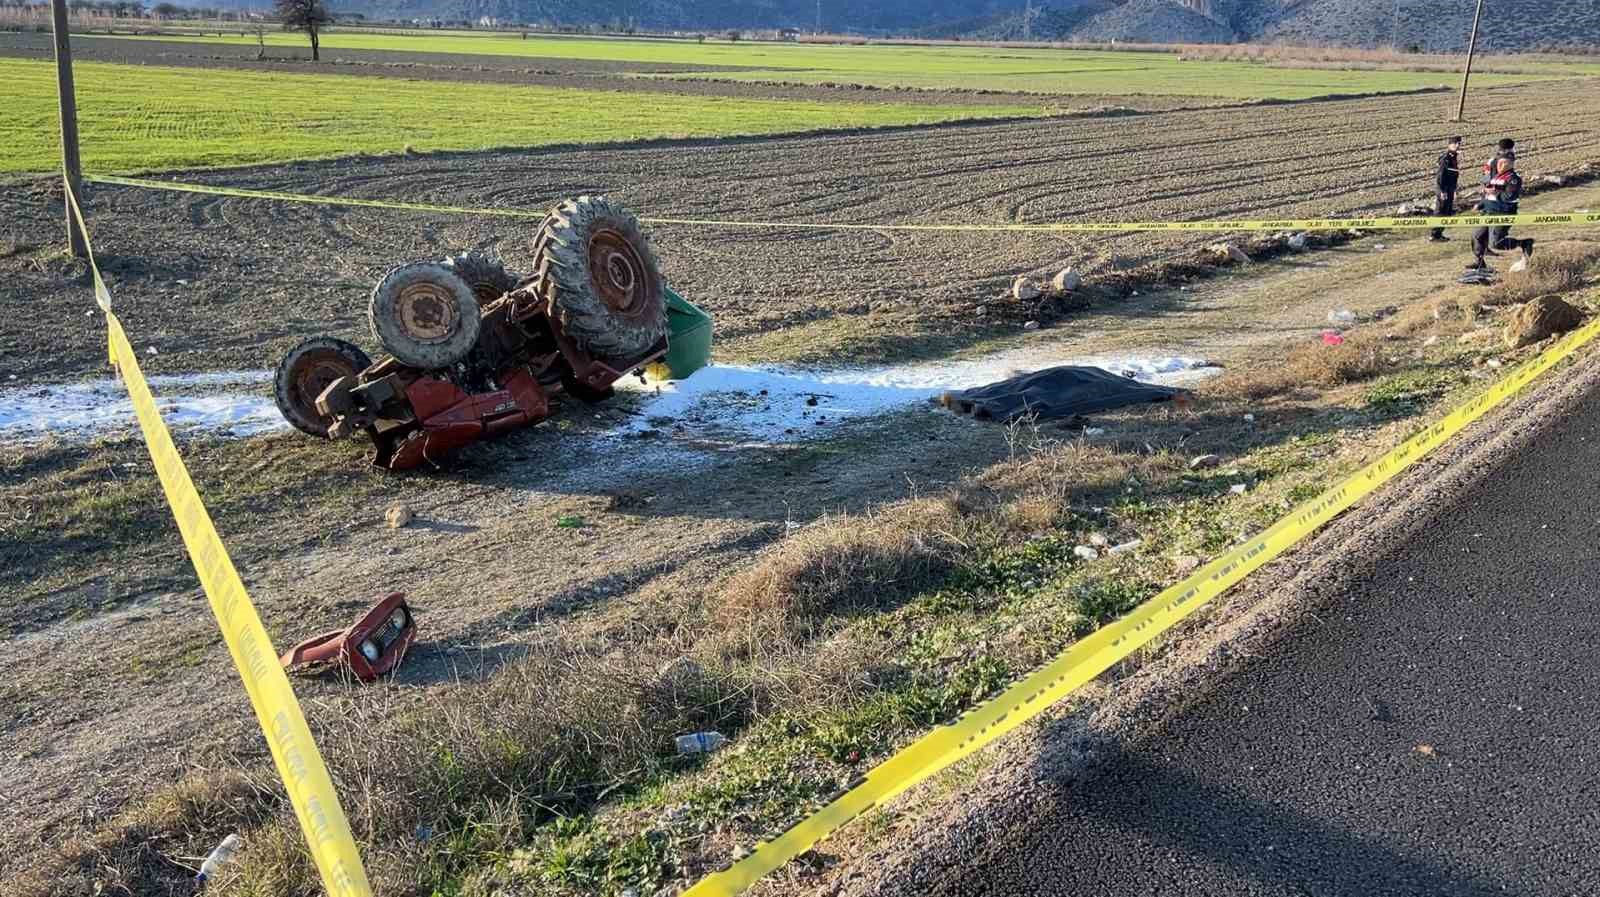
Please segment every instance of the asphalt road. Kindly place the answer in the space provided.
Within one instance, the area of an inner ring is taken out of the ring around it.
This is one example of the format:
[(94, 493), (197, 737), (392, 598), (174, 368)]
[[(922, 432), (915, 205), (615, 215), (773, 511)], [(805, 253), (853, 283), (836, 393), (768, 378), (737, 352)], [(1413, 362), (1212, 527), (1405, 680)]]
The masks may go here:
[(932, 889), (943, 895), (1453, 895), (1600, 895), (1600, 545), (1600, 392), (1591, 392), (1570, 417), (1440, 512), (1431, 527), (1396, 545), (1375, 576), (1356, 582), (1198, 702), (1079, 781), (1056, 784), (1036, 822), (980, 848)]

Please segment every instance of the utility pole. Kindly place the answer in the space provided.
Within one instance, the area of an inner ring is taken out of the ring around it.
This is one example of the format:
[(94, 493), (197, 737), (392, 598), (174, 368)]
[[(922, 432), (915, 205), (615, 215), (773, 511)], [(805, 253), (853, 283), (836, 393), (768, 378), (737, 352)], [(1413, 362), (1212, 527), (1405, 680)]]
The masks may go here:
[(1484, 0), (1478, 0), (1470, 37), (1467, 58), (1460, 95), (1457, 113), (1453, 121), (1458, 122), (1463, 121), (1468, 87), (1484, 4)]
[[(57, 65), (58, 88), (64, 179), (72, 194), (82, 201), (80, 164), (76, 108), (67, 11), (67, 0), (51, 0), (55, 57)], [(82, 258), (87, 256), (83, 222), (76, 216), (71, 200), (65, 200), (69, 251), (75, 257)]]
[(816, 22), (815, 33), (819, 36), (822, 32), (822, 0), (817, 0), (816, 5)]
[(1031, 0), (1028, 1), (1025, 6), (1023, 25), (1024, 35), (1024, 41), (1032, 41), (1032, 23), (1033, 13)]

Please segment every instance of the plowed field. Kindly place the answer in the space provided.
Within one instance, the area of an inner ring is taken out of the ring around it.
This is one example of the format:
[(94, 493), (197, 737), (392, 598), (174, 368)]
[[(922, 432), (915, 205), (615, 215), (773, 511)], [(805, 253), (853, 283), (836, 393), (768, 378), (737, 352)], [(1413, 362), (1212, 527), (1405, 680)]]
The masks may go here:
[[(681, 142), (611, 148), (364, 158), (179, 175), (212, 184), (476, 206), (540, 209), (569, 194), (610, 192), (644, 215), (749, 220), (978, 223), (1309, 216), (1377, 210), (1429, 196), (1436, 146), (1451, 129), (1469, 133), (1468, 159), (1484, 156), (1501, 133), (1517, 135), (1525, 174), (1573, 168), (1599, 156), (1592, 141), (1600, 120), (1592, 81), (1478, 91), (1467, 126), (1445, 123), (1446, 97), (1429, 95), (766, 140)], [(338, 208), (101, 187), (89, 199), (97, 243), (134, 337), (158, 347), (154, 370), (261, 369), (304, 335), (326, 332), (363, 340), (365, 296), (376, 276), (398, 259), (435, 256), (460, 247), (495, 248), (514, 265), (526, 263), (531, 224), (513, 220)], [(1217, 239), (1209, 235), (1114, 235), (930, 234), (747, 230), (731, 227), (659, 227), (652, 233), (671, 281), (717, 316), (722, 359), (868, 362), (963, 346), (1013, 329), (1031, 312), (1002, 299), (1014, 275), (1076, 265), (1091, 275), (1146, 265)], [(31, 309), (0, 328), (0, 364), (9, 370), (28, 358), (29, 376), (88, 373), (103, 365), (101, 335), (82, 323), (82, 303), (37, 301), (60, 289), (59, 272), (13, 259), (5, 291)], [(7, 189), (0, 237), (25, 247), (55, 232), (60, 212), (51, 185)]]

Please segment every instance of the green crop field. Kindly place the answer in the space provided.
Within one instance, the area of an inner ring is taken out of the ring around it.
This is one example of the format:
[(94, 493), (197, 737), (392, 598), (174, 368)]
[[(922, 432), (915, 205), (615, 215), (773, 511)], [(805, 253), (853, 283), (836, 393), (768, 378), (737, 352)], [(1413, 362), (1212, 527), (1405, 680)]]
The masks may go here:
[[(333, 30), (323, 37), (324, 52), (336, 56), (339, 49), (379, 50), (556, 58), (598, 63), (625, 62), (707, 66), (708, 71), (667, 77), (705, 77), (741, 81), (776, 81), (942, 89), (979, 89), (1063, 94), (1158, 95), (1250, 99), (1303, 99), (1334, 94), (1399, 92), (1454, 82), (1453, 74), (1437, 72), (1367, 71), (1288, 67), (1245, 62), (1189, 61), (1175, 53), (969, 47), (854, 46), (711, 41), (703, 44), (691, 41), (531, 36), (525, 40), (511, 34), (376, 34)], [(1485, 86), (1555, 77), (1600, 74), (1600, 63), (1530, 62), (1516, 66), (1526, 74), (1483, 74), (1476, 81)], [(254, 46), (254, 36), (167, 36), (158, 38)], [(270, 46), (305, 46), (303, 37), (275, 32), (266, 38)], [(718, 71), (717, 66), (746, 67), (746, 71)]]
[[(627, 141), (652, 138), (757, 135), (832, 128), (874, 127), (1043, 114), (1040, 106), (979, 107), (807, 102), (649, 94), (341, 76), (305, 75), (81, 63), (76, 68), (82, 150), (86, 169), (101, 172), (230, 165), (364, 153), (399, 153), (408, 146), (420, 151)], [(42, 171), (59, 164), (53, 64), (0, 58), (0, 83), (5, 83), (8, 107), (0, 125), (0, 171)]]

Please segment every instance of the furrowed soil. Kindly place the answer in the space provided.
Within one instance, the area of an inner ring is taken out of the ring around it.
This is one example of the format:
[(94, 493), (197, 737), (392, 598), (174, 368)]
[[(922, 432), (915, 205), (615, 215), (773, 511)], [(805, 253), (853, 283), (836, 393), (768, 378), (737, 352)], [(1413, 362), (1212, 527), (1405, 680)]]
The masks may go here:
[[(976, 223), (1313, 217), (1392, 210), (1399, 201), (1428, 198), (1444, 97), (1428, 95), (1114, 117), (964, 126), (787, 139), (700, 141), (585, 149), (364, 158), (173, 175), (204, 184), (478, 207), (543, 210), (565, 196), (606, 192), (647, 217), (840, 223)], [(652, 235), (669, 281), (718, 320), (719, 357), (725, 360), (875, 363), (969, 347), (1061, 313), (1052, 303), (1017, 303), (1004, 298), (1016, 274), (1048, 276), (1070, 264), (1092, 277), (1132, 276), (1220, 239), (1221, 235), (826, 232), (694, 226), (654, 228)], [(361, 341), (367, 291), (388, 266), (466, 248), (496, 250), (515, 268), (527, 267), (533, 224), (512, 219), (356, 209), (96, 186), (87, 195), (102, 263), (135, 338), (156, 347), (152, 372), (261, 369), (307, 334), (327, 333)], [(1517, 133), (1525, 175), (1574, 169), (1597, 157), (1591, 137), (1600, 122), (1592, 81), (1477, 92), (1467, 164), (1473, 166), (1497, 133)], [(33, 378), (88, 374), (102, 369), (104, 349), (74, 302), (27, 303), (30, 312), (0, 327), (0, 374)], [(57, 185), (37, 179), (15, 183), (0, 194), (0, 239), (9, 244), (4, 291), (20, 301), (61, 291), (61, 261), (35, 258), (62, 220)]]
[[(237, 441), (186, 439), (185, 455), (278, 646), (348, 621), (374, 592), (409, 590), (423, 626), (422, 643), (397, 680), (418, 695), (446, 695), (459, 681), (483, 678), (557, 631), (671, 631), (654, 610), (721, 580), (800, 524), (939, 489), (1012, 453), (1006, 430), (920, 410), (846, 427), (797, 445), (602, 439), (632, 415), (627, 401), (566, 409), (548, 425), (469, 452), (443, 472), (396, 478), (365, 469), (359, 447), (286, 436)], [(608, 191), (649, 216), (900, 222), (1275, 217), (1384, 209), (1425, 195), (1440, 124), (1439, 97), (1404, 97), (1065, 122), (952, 127), (842, 136), (340, 161), (181, 174), (208, 184), (538, 209), (565, 195)], [(261, 763), (260, 738), (136, 438), (4, 447), (0, 452), (0, 521), (8, 594), (0, 603), (0, 662), (17, 674), (0, 689), (0, 834), (16, 847), (0, 863), (0, 879), (45, 866), (58, 845), (191, 769)], [(1029, 316), (1054, 324), (1026, 339), (1070, 358), (1113, 349), (1204, 353), (1241, 370), (1271, 366), (1287, 346), (1313, 340), (1335, 305), (1363, 313), (1435, 297), (1462, 250), (1394, 236), (1380, 253), (1367, 242), (1251, 268), (1260, 278), (1210, 280), (1079, 309), (1020, 306), (1001, 298), (1013, 275), (1075, 265), (1093, 277), (1125, 275), (1192, 251), (1217, 237), (791, 233), (658, 227), (652, 235), (671, 282), (717, 317), (719, 360), (874, 364), (1016, 343)], [(365, 343), (365, 291), (390, 264), (476, 246), (525, 264), (531, 227), (518, 221), (323, 207), (99, 187), (90, 190), (89, 223), (121, 316), (152, 373), (267, 369), (299, 338), (328, 332)], [(0, 192), (0, 386), (104, 375), (104, 338), (82, 270), (49, 251), (62, 216), (54, 184), (26, 179)], [(1600, 118), (1590, 83), (1475, 93), (1474, 134), (1516, 133), (1531, 171), (1571, 170), (1593, 157), (1586, 140)], [(1239, 423), (1159, 411), (1110, 416), (1108, 444), (1157, 442), (1165, 451), (1235, 450), (1288, 438)], [(297, 683), (309, 716), (330, 727), (368, 694), (328, 680)], [(1527, 201), (1528, 212), (1600, 202), (1589, 186)], [(384, 526), (384, 508), (403, 501), (419, 520), (402, 531)]]

